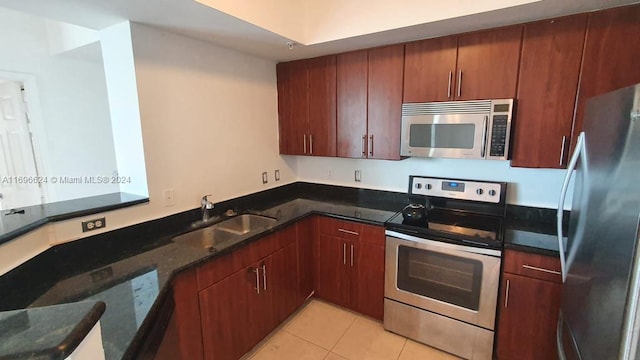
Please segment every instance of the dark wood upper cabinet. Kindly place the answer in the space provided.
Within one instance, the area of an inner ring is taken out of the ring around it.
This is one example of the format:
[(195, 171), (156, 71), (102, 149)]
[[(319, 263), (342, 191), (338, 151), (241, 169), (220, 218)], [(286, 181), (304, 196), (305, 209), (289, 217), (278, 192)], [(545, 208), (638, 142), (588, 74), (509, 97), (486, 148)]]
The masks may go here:
[(336, 56), (332, 55), (318, 58), (310, 59), (308, 63), (309, 88), (308, 89), (308, 124), (309, 144), (308, 155), (321, 156), (336, 156)]
[(280, 145), (280, 154), (296, 155), (336, 156), (336, 57), (332, 55), (317, 58), (281, 63), (277, 64), (278, 102)]
[(356, 158), (400, 159), (400, 131), (404, 59), (404, 44), (340, 54), (337, 59), (337, 90), (338, 156)]
[(368, 69), (367, 132), (368, 158), (396, 160), (400, 160), (401, 115), (402, 97), (403, 91), (404, 45), (396, 45), (369, 50)]
[(517, 167), (542, 168), (566, 168), (578, 84), (588, 15), (578, 15), (552, 20), (533, 23), (525, 25), (519, 74), (517, 102), (517, 113), (514, 123), (512, 160), (511, 165)]
[(407, 43), (405, 52), (403, 103), (411, 103), (453, 100), (454, 90), (454, 75), (456, 71), (457, 47), (457, 36), (452, 36), (444, 37)]
[(290, 155), (304, 155), (307, 150), (305, 145), (309, 124), (308, 111), (309, 105), (308, 90), (309, 86), (308, 67), (306, 61), (301, 60), (277, 64), (278, 111), (279, 115), (279, 139), (280, 153)]
[(365, 144), (367, 129), (367, 112), (368, 50), (337, 54), (337, 157), (356, 158), (366, 157), (367, 151)]
[(522, 33), (522, 26), (513, 26), (493, 30), (477, 32), (459, 36), (458, 42), (457, 72), (455, 76), (455, 100), (515, 98)]
[(582, 129), (585, 105), (588, 98), (621, 88), (640, 83), (640, 66), (638, 60), (640, 56), (640, 4), (631, 6), (622, 7), (591, 13), (589, 19), (579, 91), (571, 148), (573, 149), (578, 135)]

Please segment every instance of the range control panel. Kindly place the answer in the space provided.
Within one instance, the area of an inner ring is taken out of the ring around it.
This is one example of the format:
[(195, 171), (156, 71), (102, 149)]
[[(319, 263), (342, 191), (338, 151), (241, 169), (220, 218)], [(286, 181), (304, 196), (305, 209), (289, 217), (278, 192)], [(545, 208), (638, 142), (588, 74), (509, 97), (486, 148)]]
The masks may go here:
[(499, 203), (502, 197), (502, 190), (501, 183), (479, 181), (421, 177), (415, 176), (410, 178), (410, 194), (431, 196), (455, 199)]

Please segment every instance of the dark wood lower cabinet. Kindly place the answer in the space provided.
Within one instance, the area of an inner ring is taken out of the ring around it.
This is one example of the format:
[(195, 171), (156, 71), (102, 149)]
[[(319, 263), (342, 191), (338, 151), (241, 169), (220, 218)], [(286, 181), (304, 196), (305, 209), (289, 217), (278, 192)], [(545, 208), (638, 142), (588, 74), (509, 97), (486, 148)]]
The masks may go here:
[[(319, 230), (317, 266), (317, 293), (318, 297), (380, 320), (383, 318), (384, 279), (384, 245), (385, 239), (383, 227), (366, 225), (359, 225), (355, 228), (344, 229), (349, 222), (323, 219), (323, 227)], [(328, 234), (341, 234), (345, 237), (340, 237)]]
[(164, 358), (197, 359), (239, 359), (288, 317), (315, 291), (318, 296), (335, 304), (347, 307), (372, 317), (382, 319), (384, 268), (384, 228), (345, 221), (323, 222), (323, 226), (330, 224), (336, 225), (330, 235), (318, 233), (320, 217), (310, 217), (251, 244), (196, 268), (178, 275), (173, 284), (175, 309), (171, 325), (178, 343), (171, 351), (167, 350)]
[[(501, 360), (552, 360), (557, 359), (556, 340), (556, 329), (561, 298), (561, 283), (545, 280), (538, 278), (503, 272), (502, 287), (499, 306), (499, 319), (497, 333), (497, 357)], [(510, 260), (507, 252), (505, 260), (505, 271)], [(541, 271), (544, 276), (549, 274)]]

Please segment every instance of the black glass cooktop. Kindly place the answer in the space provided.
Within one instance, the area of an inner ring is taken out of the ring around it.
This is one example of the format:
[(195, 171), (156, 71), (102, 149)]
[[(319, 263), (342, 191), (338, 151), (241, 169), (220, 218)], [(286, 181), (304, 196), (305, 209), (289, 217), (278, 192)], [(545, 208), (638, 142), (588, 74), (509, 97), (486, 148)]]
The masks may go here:
[(503, 239), (503, 218), (496, 216), (485, 215), (452, 210), (436, 209), (428, 210), (427, 219), (419, 221), (410, 221), (404, 220), (401, 211), (386, 222), (386, 228), (392, 230), (420, 236), (426, 238), (433, 238), (437, 240), (462, 243), (484, 247), (501, 247)]

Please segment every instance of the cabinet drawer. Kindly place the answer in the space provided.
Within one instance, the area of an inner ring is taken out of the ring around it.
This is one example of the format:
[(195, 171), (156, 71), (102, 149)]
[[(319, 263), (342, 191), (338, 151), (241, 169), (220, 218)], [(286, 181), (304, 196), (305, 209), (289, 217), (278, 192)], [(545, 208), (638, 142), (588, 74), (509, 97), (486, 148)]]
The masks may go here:
[(196, 271), (198, 290), (202, 290), (223, 279), (237, 271), (273, 253), (279, 249), (277, 236), (272, 234), (245, 246), (227, 255), (214, 259), (207, 263), (197, 268)]
[(321, 234), (348, 239), (356, 240), (359, 239), (362, 232), (362, 224), (355, 222), (343, 220), (339, 220), (331, 218), (325, 217), (320, 217), (319, 226), (319, 233)]
[(525, 276), (538, 279), (562, 283), (561, 272), (561, 267), (559, 258), (510, 250), (506, 250), (505, 253), (504, 268), (504, 272)]

